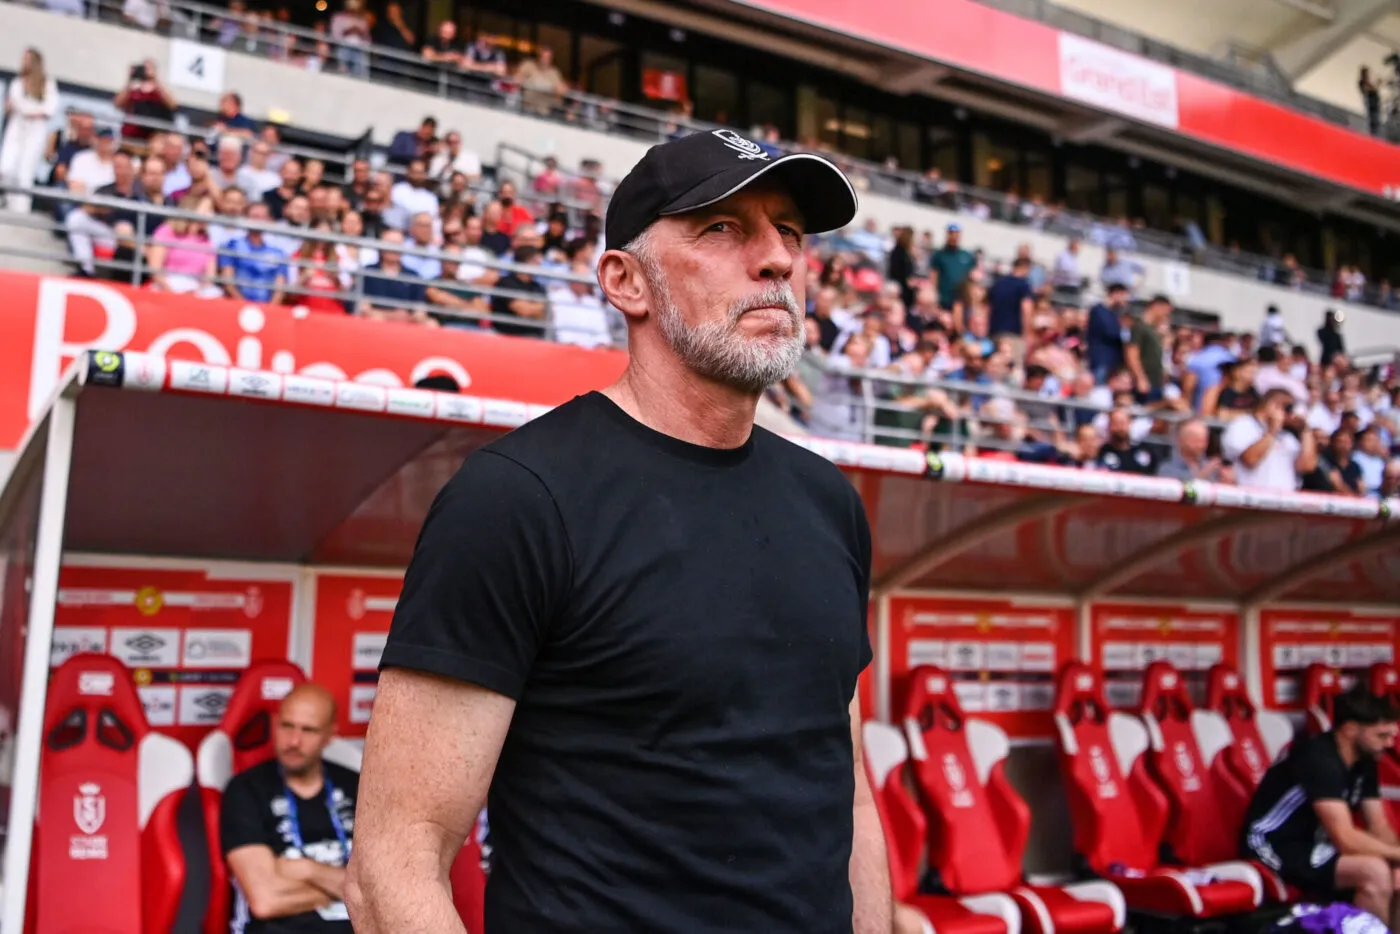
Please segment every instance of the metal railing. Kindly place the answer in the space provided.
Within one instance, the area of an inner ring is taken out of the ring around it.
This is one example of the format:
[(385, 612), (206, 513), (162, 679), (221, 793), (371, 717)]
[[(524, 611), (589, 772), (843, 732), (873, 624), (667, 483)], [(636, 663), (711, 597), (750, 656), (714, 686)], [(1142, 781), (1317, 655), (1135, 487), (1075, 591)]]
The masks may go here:
[[(808, 350), (805, 360), (811, 370), (821, 373), (822, 385), (806, 385), (814, 400), (811, 408), (804, 412), (809, 430), (868, 443), (906, 447), (917, 444), (948, 450), (976, 449), (1018, 451), (1021, 443), (988, 432), (994, 426), (1012, 426), (1061, 450), (1072, 441), (1077, 427), (1117, 407), (1064, 396), (1047, 396), (1004, 383), (976, 383), (943, 377), (902, 373), (895, 367), (884, 369), (850, 366), (834, 367), (826, 355)], [(1134, 419), (1151, 418), (1153, 426), (1136, 440), (1169, 452), (1174, 445), (1176, 428), (1184, 421), (1197, 418), (1213, 430), (1222, 430), (1227, 422), (1187, 410), (1136, 405), (1128, 409)], [(986, 403), (994, 399), (1007, 400), (1017, 408), (1012, 418), (995, 415)], [(924, 422), (931, 415), (938, 425), (927, 431)], [(833, 414), (843, 423), (835, 425)]]
[[(316, 62), (316, 69), (400, 86), (427, 94), (526, 114), (651, 143), (719, 126), (572, 90), (527, 100), (513, 78), (490, 76), (425, 60), (419, 55), (374, 45), (337, 42), (326, 33), (228, 11), (190, 0), (161, 0), (170, 18), (163, 31), (238, 51), (283, 61)], [(989, 205), (995, 217), (1061, 234), (1099, 242), (1114, 234), (1115, 226), (1104, 218), (1070, 210), (1046, 209), (1028, 217), (1022, 210), (1024, 202), (1003, 193), (958, 183), (942, 182), (938, 189), (918, 173), (833, 153), (829, 154), (865, 189), (892, 197), (944, 206), (956, 210), (978, 203)], [(1272, 281), (1279, 267), (1278, 259), (1225, 249), (1217, 245), (1196, 246), (1186, 237), (1170, 231), (1132, 229), (1129, 251), (1165, 259), (1190, 262), (1227, 273)], [(133, 27), (121, 14), (121, 0), (82, 0), (88, 17)], [(1304, 290), (1327, 294), (1332, 280), (1324, 271), (1305, 269)], [(1041, 0), (1026, 0), (1030, 15), (1050, 16), (1053, 5)], [(1380, 295), (1375, 287), (1369, 287), (1366, 301), (1377, 304)], [(794, 150), (797, 145), (783, 142), (779, 149)], [(1018, 0), (998, 0), (1018, 7)]]
[[(354, 249), (358, 260), (368, 251), (396, 253), (404, 257), (484, 267), (503, 276), (513, 272), (527, 273), (542, 283), (587, 283), (593, 286), (593, 280), (552, 265), (524, 265), (488, 256), (464, 256), (458, 253), (287, 225), (253, 221), (246, 218), (196, 213), (143, 201), (79, 194), (51, 187), (19, 188), (0, 184), (0, 194), (22, 191), (38, 201), (73, 205), (74, 210), (93, 208), (137, 216), (130, 233), (102, 232), (66, 220), (55, 223), (47, 215), (0, 210), (0, 225), (54, 234), (60, 242), (38, 238), (42, 246), (24, 247), (10, 243), (0, 249), (0, 255), (66, 265), (75, 262), (69, 247), (74, 236), (106, 242), (108, 249), (92, 261), (100, 277), (131, 285), (149, 285), (164, 271), (151, 263), (150, 247), (163, 244), (193, 253), (204, 253), (215, 259), (216, 273), (194, 277), (200, 289), (236, 298), (245, 290), (266, 289), (270, 282), (237, 275), (237, 259), (267, 260), (267, 255), (247, 252), (232, 239), (223, 244), (175, 242), (153, 237), (158, 226), (152, 219), (213, 224), (244, 234), (254, 230), (270, 239), (311, 240), (333, 251), (338, 247)], [(296, 271), (281, 290), (292, 306), (315, 298), (341, 303), (348, 315), (367, 306), (430, 316), (451, 323), (479, 326), (502, 325), (536, 331), (541, 338), (557, 339), (551, 296), (456, 280), (424, 279), (406, 270), (386, 275), (357, 264), (353, 270), (342, 270), (326, 261), (289, 254), (276, 262)], [(366, 294), (366, 275), (479, 296), (487, 302), (495, 298), (520, 299), (545, 304), (545, 317), (537, 319)], [(624, 343), (618, 337), (626, 331), (621, 314), (603, 302), (610, 343)], [(340, 287), (307, 286), (301, 274), (315, 270), (335, 279)]]

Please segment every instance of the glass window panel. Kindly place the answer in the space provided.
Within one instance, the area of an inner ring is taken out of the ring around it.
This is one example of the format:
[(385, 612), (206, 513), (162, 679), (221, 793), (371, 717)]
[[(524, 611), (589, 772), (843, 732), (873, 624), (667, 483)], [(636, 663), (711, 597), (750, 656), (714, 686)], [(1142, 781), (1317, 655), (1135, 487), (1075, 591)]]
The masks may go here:
[(841, 148), (846, 154), (858, 158), (871, 158), (870, 149), (872, 131), (869, 111), (859, 108), (847, 106), (840, 109), (840, 116), (842, 131)]
[(706, 65), (698, 65), (695, 69), (695, 86), (691, 91), (694, 104), (694, 115), (697, 119), (727, 125), (735, 125), (741, 117), (738, 112), (739, 82), (737, 76), (732, 72)]

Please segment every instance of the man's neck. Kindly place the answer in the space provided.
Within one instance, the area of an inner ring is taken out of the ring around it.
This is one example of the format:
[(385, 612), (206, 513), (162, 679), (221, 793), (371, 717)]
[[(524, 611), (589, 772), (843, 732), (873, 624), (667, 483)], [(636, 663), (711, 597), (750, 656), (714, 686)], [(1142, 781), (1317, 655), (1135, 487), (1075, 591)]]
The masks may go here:
[(1345, 765), (1349, 768), (1355, 765), (1359, 757), (1357, 752), (1353, 743), (1347, 742), (1341, 735), (1333, 733), (1339, 755)]
[(684, 370), (682, 365), (654, 367), (641, 364), (635, 354), (623, 376), (602, 392), (633, 418), (654, 430), (686, 442), (718, 449), (732, 449), (743, 445), (752, 433), (758, 396), (698, 377)]
[(297, 795), (302, 798), (311, 798), (319, 794), (324, 786), (324, 772), (322, 764), (317, 762), (302, 773), (295, 775), (289, 774), (285, 776), (285, 781), (288, 787)]

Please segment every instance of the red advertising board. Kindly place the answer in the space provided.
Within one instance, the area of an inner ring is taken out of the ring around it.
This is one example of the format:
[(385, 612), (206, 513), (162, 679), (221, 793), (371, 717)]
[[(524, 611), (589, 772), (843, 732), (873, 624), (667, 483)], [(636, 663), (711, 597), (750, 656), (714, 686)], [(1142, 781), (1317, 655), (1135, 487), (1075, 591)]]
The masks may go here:
[(1400, 160), (1393, 145), (1209, 80), (970, 0), (742, 0), (743, 4), (937, 62), (1182, 133), (1188, 137), (1362, 191), (1385, 196), (1400, 183)]
[(402, 584), (400, 576), (376, 576), (327, 572), (317, 574), (313, 648), (310, 678), (331, 692), (337, 703), (339, 712), (338, 732), (342, 737), (359, 738), (364, 736), (377, 685), (377, 668)]
[(1183, 674), (1193, 701), (1198, 704), (1204, 703), (1206, 674), (1212, 665), (1222, 662), (1239, 667), (1239, 624), (1237, 614), (1231, 611), (1209, 611), (1176, 606), (1105, 603), (1091, 607), (1092, 661), (1103, 673), (1106, 698), (1113, 707), (1134, 708), (1140, 703), (1142, 675), (1149, 664), (1160, 659), (1170, 662)]
[(897, 721), (903, 718), (909, 671), (921, 664), (936, 665), (946, 670), (954, 681), (956, 692), (965, 712), (996, 723), (1013, 736), (1027, 737), (1051, 735), (1055, 670), (1073, 654), (1073, 621), (1070, 609), (1037, 606), (1011, 601), (897, 597), (890, 599), (890, 662), (892, 693), (891, 716)]
[(1265, 706), (1274, 709), (1298, 709), (1302, 707), (1302, 675), (1307, 666), (1315, 662), (1327, 664), (1341, 672), (1344, 686), (1348, 687), (1374, 662), (1393, 662), (1400, 620), (1390, 617), (1350, 613), (1344, 610), (1324, 611), (1282, 609), (1261, 610), (1260, 662)]
[(64, 566), (61, 571), (51, 661), (55, 668), (77, 652), (106, 652), (131, 668), (150, 725), (193, 747), (218, 722), (239, 677), (253, 659), (287, 659), (294, 589), (290, 577), (216, 574), (206, 570), (176, 570), (127, 567)]
[(28, 424), (44, 410), (66, 366), (84, 349), (133, 350), (169, 358), (400, 387), (437, 373), (453, 376), (464, 393), (552, 406), (613, 381), (625, 367), (626, 355), (617, 351), (592, 350), (527, 339), (353, 318), (224, 300), (198, 300), (92, 281), (0, 271), (0, 415), (0, 450), (14, 449)]

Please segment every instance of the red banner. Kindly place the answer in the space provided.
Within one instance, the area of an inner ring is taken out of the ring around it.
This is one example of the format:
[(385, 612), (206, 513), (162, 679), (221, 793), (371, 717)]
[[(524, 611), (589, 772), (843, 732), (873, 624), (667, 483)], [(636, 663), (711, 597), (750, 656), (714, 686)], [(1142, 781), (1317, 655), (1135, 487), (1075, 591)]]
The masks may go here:
[(364, 736), (377, 686), (377, 668), (402, 584), (400, 577), (322, 573), (316, 578), (314, 645), (310, 677), (331, 692), (339, 708), (338, 732), (342, 737), (359, 738)]
[(1400, 630), (1396, 619), (1351, 613), (1340, 609), (1332, 611), (1268, 609), (1261, 611), (1260, 661), (1265, 707), (1276, 709), (1298, 709), (1303, 706), (1301, 694), (1304, 670), (1312, 663), (1319, 662), (1335, 668), (1341, 673), (1344, 687), (1350, 687), (1375, 662), (1394, 662), (1396, 637)]
[(1091, 611), (1093, 637), (1092, 662), (1103, 671), (1106, 698), (1112, 706), (1132, 709), (1140, 704), (1143, 671), (1154, 661), (1167, 660), (1183, 674), (1194, 703), (1204, 704), (1206, 675), (1212, 665), (1222, 661), (1238, 668), (1238, 615), (1229, 611), (1202, 611), (1176, 606), (1116, 604), (1095, 604)]
[(66, 566), (61, 570), (51, 662), (55, 668), (76, 653), (88, 651), (110, 654), (131, 668), (150, 725), (195, 749), (200, 739), (220, 720), (238, 678), (254, 659), (287, 659), (293, 595), (291, 581), (218, 575), (202, 570), (149, 570), (137, 568)]
[(944, 667), (955, 681), (955, 691), (965, 712), (998, 724), (1012, 736), (1047, 736), (1051, 734), (1055, 673), (1060, 664), (1073, 657), (1073, 617), (1067, 608), (1044, 608), (1011, 601), (983, 601), (896, 597), (890, 600), (890, 628), (891, 716), (897, 722), (903, 719), (908, 673), (921, 663)]
[(200, 300), (90, 281), (0, 271), (0, 450), (14, 449), (29, 423), (44, 411), (67, 364), (86, 349), (133, 350), (165, 357), (400, 387), (437, 373), (452, 376), (465, 393), (552, 406), (613, 381), (625, 367), (626, 355), (616, 351), (589, 350), (537, 340), (382, 322), (222, 300)]
[(1390, 144), (1208, 80), (970, 0), (742, 0), (745, 4), (943, 64), (1180, 132), (1189, 137), (1355, 189), (1387, 197), (1400, 182), (1400, 150)]

